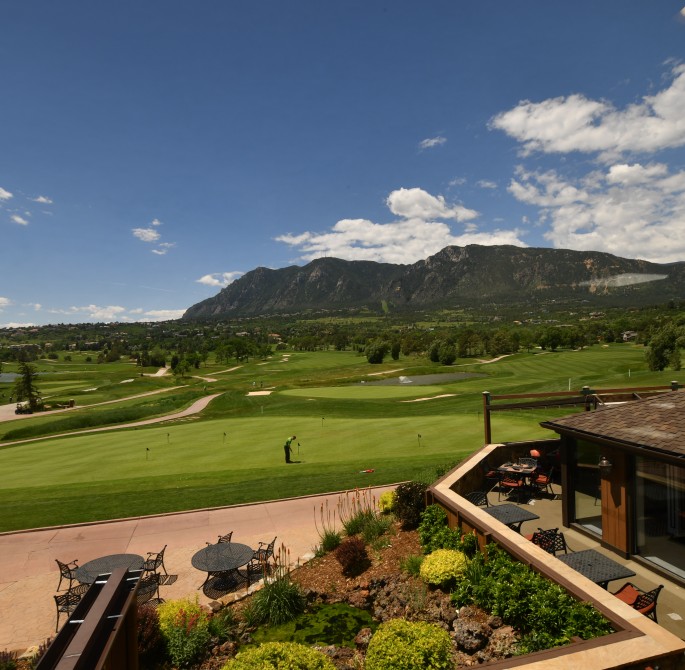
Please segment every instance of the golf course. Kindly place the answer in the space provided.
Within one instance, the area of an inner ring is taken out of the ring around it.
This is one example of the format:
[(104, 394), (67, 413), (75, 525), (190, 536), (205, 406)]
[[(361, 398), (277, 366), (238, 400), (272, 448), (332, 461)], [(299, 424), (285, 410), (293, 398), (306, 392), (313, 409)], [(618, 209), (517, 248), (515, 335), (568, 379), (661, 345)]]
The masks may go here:
[[(46, 403), (62, 407), (74, 400), (74, 409), (61, 409), (0, 421), (0, 501), (0, 531), (154, 514), (311, 494), (411, 480), (429, 481), (483, 445), (482, 393), (522, 393), (667, 384), (678, 377), (673, 371), (649, 372), (645, 360), (644, 347), (626, 343), (552, 352), (536, 350), (487, 361), (460, 359), (450, 366), (435, 364), (422, 357), (405, 357), (373, 366), (355, 351), (278, 351), (266, 360), (255, 359), (230, 366), (209, 361), (183, 379), (128, 363), (88, 364), (76, 353), (69, 362), (38, 360), (38, 386)], [(559, 409), (497, 413), (493, 419), (493, 439), (497, 442), (554, 437), (538, 423), (560, 415)], [(215, 396), (201, 412), (173, 419), (176, 414), (207, 396)], [(285, 464), (283, 443), (294, 434), (292, 464)], [(0, 383), (4, 406), (12, 392), (10, 377)], [(13, 373), (12, 365), (5, 365), (3, 373)]]

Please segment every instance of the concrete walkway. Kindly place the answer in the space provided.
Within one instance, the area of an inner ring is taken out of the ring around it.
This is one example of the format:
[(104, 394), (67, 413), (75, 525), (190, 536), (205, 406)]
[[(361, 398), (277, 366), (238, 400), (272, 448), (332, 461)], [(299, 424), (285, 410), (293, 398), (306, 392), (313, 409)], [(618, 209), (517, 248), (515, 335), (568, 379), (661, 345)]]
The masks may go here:
[[(164, 515), (0, 534), (0, 650), (23, 651), (44, 641), (55, 633), (56, 613), (54, 598), (59, 580), (59, 573), (55, 559), (67, 562), (77, 559), (79, 564), (104, 555), (122, 553), (146, 554), (159, 551), (166, 545), (165, 565), (169, 573), (179, 575), (174, 585), (161, 587), (161, 596), (167, 600), (197, 594), (201, 603), (211, 602), (199, 589), (207, 575), (191, 567), (191, 556), (208, 542), (216, 542), (217, 536), (233, 530), (233, 540), (256, 547), (259, 541), (268, 542), (277, 536), (276, 549), (284, 543), (294, 565), (310, 558), (319, 538), (315, 524), (321, 505), (328, 503), (329, 509), (336, 510), (341, 493), (323, 495)], [(395, 487), (387, 486), (371, 490), (377, 501), (381, 493)]]

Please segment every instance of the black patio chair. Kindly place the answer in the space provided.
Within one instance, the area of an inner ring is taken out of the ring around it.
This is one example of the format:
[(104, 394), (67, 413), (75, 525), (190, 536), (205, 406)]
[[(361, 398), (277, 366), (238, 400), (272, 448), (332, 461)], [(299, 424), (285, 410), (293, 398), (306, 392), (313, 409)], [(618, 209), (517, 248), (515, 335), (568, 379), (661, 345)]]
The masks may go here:
[(274, 552), (276, 537), (269, 543), (259, 542), (258, 548), (254, 552), (252, 558), (246, 567), (246, 576), (248, 585), (262, 578), (275, 568), (276, 562)]
[(56, 604), (57, 614), (57, 619), (55, 632), (59, 631), (59, 625), (60, 615), (63, 613), (70, 615), (75, 609), (88, 589), (90, 585), (86, 584), (80, 584), (69, 589), (63, 593), (57, 594), (53, 596)]
[(632, 606), (634, 609), (651, 618), (658, 624), (656, 609), (657, 602), (660, 591), (663, 589), (663, 584), (649, 591), (644, 591), (630, 582), (627, 582), (613, 594), (621, 600)]
[(554, 556), (559, 552), (568, 553), (568, 547), (563, 532), (559, 532), (558, 528), (554, 528), (545, 530), (539, 528), (528, 538), (535, 544)]
[(158, 573), (154, 572), (145, 575), (140, 578), (138, 588), (136, 594), (136, 598), (137, 604), (146, 606), (155, 607), (164, 602), (164, 599), (160, 597), (159, 588), (163, 578)]
[(168, 573), (164, 564), (164, 554), (167, 546), (166, 544), (160, 552), (148, 552), (146, 560), (144, 561), (143, 570), (144, 574), (155, 573), (159, 570), (160, 566), (163, 570), (166, 576)]
[(488, 507), (489, 504), (486, 492), (482, 491), (473, 491), (463, 495), (468, 501), (477, 506)]
[(539, 493), (549, 493), (554, 497), (554, 492), (552, 488), (552, 479), (554, 471), (554, 466), (548, 472), (539, 472), (531, 478), (531, 486)]
[[(232, 538), (233, 531), (230, 531), (230, 532), (224, 535), (222, 535), (218, 536), (217, 544), (226, 543), (230, 543)], [(210, 545), (211, 545), (210, 541), (205, 543), (209, 546)]]
[(506, 493), (507, 498), (515, 493), (517, 501), (520, 500), (522, 493), (527, 492), (527, 487), (523, 477), (516, 477), (508, 475), (504, 475), (501, 479), (499, 484), (498, 501), (501, 500), (502, 493)]
[(69, 590), (72, 588), (73, 581), (77, 581), (76, 574), (76, 569), (78, 568), (77, 559), (65, 564), (57, 559), (55, 559), (60, 571), (60, 578), (57, 591), (60, 591), (62, 582), (65, 578), (69, 580), (69, 585), (66, 590)]
[(483, 472), (484, 479), (488, 485), (488, 492), (494, 490), (499, 484), (501, 477), (501, 475), (496, 468), (492, 467), (488, 462), (487, 459), (480, 462), (480, 466)]

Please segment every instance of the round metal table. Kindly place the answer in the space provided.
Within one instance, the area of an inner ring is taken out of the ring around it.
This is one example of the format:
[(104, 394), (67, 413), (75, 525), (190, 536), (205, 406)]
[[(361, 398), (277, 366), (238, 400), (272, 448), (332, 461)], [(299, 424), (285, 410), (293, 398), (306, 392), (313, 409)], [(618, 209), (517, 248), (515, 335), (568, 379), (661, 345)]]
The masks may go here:
[(251, 559), (254, 553), (253, 549), (247, 545), (239, 543), (229, 542), (209, 545), (194, 554), (191, 560), (192, 566), (199, 570), (212, 573), (223, 572), (234, 570), (248, 563)]
[(115, 568), (126, 568), (132, 570), (141, 570), (144, 564), (144, 560), (142, 556), (134, 554), (114, 554), (94, 559), (77, 568), (75, 573), (77, 579), (80, 583), (87, 584), (93, 583), (100, 574), (110, 574)]

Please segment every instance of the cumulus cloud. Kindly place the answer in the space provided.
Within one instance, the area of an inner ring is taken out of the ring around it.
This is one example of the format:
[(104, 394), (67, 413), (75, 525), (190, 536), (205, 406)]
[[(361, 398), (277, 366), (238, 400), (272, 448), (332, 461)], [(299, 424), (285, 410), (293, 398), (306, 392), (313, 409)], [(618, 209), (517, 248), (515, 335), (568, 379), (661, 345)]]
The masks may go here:
[(520, 167), (509, 187), (509, 192), (520, 201), (540, 208), (540, 220), (550, 226), (545, 236), (555, 247), (609, 252), (622, 256), (662, 262), (681, 261), (685, 255), (685, 171), (673, 172), (664, 164), (617, 163), (607, 168), (591, 172), (574, 180), (560, 175), (554, 170), (529, 172)]
[(8, 200), (12, 198), (13, 194), (10, 192), (1, 187), (0, 188), (0, 200)]
[(202, 284), (213, 287), (220, 287), (222, 288), (227, 286), (245, 273), (238, 271), (231, 271), (233, 272), (213, 273), (207, 274), (196, 280), (196, 282)]
[(100, 306), (93, 304), (79, 307), (73, 306), (68, 310), (72, 313), (86, 314), (87, 318), (98, 321), (112, 321), (119, 320), (121, 316), (127, 312), (126, 308), (119, 306)]
[(438, 136), (433, 138), (427, 138), (423, 140), (419, 143), (419, 148), (422, 150), (436, 147), (444, 144), (448, 141), (444, 136)]
[(477, 186), (484, 189), (488, 189), (492, 190), (497, 188), (497, 184), (493, 181), (489, 180), (480, 180), (477, 182)]
[(300, 259), (307, 261), (324, 256), (332, 256), (349, 260), (367, 260), (400, 264), (412, 263), (431, 255), (450, 245), (481, 244), (485, 245), (506, 244), (526, 246), (519, 238), (520, 230), (496, 230), (492, 232), (479, 232), (475, 224), (465, 223), (463, 232), (455, 236), (447, 223), (435, 219), (445, 219), (464, 223), (478, 216), (477, 212), (456, 204), (448, 204), (442, 196), (434, 196), (419, 188), (394, 190), (387, 198), (386, 203), (391, 212), (401, 218), (390, 223), (375, 223), (366, 219), (344, 219), (339, 221), (326, 233), (307, 232), (296, 235), (290, 234), (280, 236), (275, 239), (298, 249), (301, 254)]
[(178, 319), (182, 317), (186, 310), (184, 309), (170, 309), (166, 310), (151, 310), (143, 313), (145, 320), (154, 321), (162, 321)]
[(159, 244), (157, 248), (152, 250), (152, 253), (159, 255), (166, 255), (170, 249), (174, 247), (176, 243), (170, 243), (164, 242)]
[(598, 153), (603, 160), (615, 161), (618, 156), (628, 153), (647, 153), (685, 145), (685, 114), (681, 113), (685, 106), (685, 64), (679, 64), (672, 67), (670, 85), (654, 95), (643, 97), (640, 102), (618, 109), (609, 102), (589, 99), (581, 94), (577, 94), (534, 102), (524, 100), (512, 109), (496, 115), (490, 122), (490, 127), (501, 130), (521, 143), (524, 156), (536, 151), (547, 153), (566, 153), (571, 152)]
[(160, 239), (161, 236), (159, 232), (158, 232), (152, 228), (133, 228), (132, 231), (133, 235), (138, 239), (145, 242), (154, 242)]
[(10, 218), (16, 224), (25, 226), (29, 225), (29, 221), (21, 216), (17, 214), (13, 214)]
[(1, 312), (3, 308), (10, 306), (12, 304), (11, 300), (5, 297), (0, 296), (0, 310)]
[(32, 198), (33, 202), (44, 204), (52, 204), (53, 200), (45, 196), (41, 195), (33, 199)]

